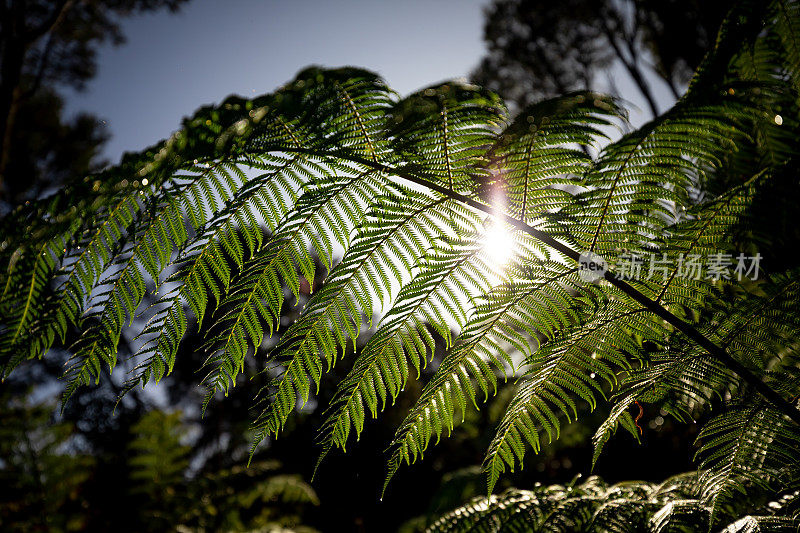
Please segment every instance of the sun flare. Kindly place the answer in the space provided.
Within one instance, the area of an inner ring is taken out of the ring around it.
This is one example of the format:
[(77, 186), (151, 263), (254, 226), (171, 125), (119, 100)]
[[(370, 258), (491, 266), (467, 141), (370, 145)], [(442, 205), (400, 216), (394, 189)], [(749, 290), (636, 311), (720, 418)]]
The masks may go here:
[(514, 253), (515, 243), (513, 236), (502, 224), (497, 223), (493, 223), (487, 230), (484, 237), (484, 247), (489, 263), (496, 271), (501, 272), (513, 256)]

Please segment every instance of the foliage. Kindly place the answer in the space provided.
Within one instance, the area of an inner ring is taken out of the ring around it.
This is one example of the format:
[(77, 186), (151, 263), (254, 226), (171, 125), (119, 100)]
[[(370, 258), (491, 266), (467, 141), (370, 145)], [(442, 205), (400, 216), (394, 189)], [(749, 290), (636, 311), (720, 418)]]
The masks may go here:
[[(597, 476), (591, 476), (580, 484), (573, 483), (566, 485), (536, 486), (531, 490), (510, 489), (498, 495), (477, 498), (438, 519), (427, 530), (434, 532), (491, 532), (534, 531), (571, 532), (588, 531), (609, 533), (634, 531), (651, 532), (694, 532), (708, 529), (710, 522), (711, 509), (703, 500), (698, 473), (690, 472), (676, 476), (658, 484), (632, 481), (609, 485)], [(786, 515), (796, 508), (797, 496), (796, 492), (776, 500), (752, 505), (753, 511), (723, 526), (720, 530), (725, 533), (752, 533), (764, 531), (796, 531), (800, 520)]]
[(242, 464), (227, 468), (191, 475), (187, 459), (191, 448), (180, 441), (186, 437), (186, 429), (181, 427), (181, 412), (167, 413), (158, 410), (146, 413), (134, 428), (135, 434), (130, 444), (131, 494), (142, 496), (142, 511), (147, 518), (143, 528), (153, 531), (166, 531), (178, 526), (181, 531), (229, 531), (280, 530), (289, 525), (299, 531), (313, 531), (302, 526), (302, 513), (304, 508), (320, 504), (314, 490), (297, 475), (280, 473), (280, 464), (275, 461), (257, 461), (248, 467)]
[[(635, 402), (658, 405), (677, 420), (696, 420), (721, 407), (701, 434), (702, 500), (717, 523), (737, 489), (784, 490), (797, 481), (797, 394), (798, 269), (767, 272), (757, 282), (683, 278), (672, 265), (664, 276), (625, 282), (611, 270), (595, 283), (583, 281), (574, 262), (582, 249), (603, 255), (614, 267), (624, 254), (736, 253), (746, 244), (732, 236), (748, 224), (754, 197), (772, 178), (794, 172), (797, 142), (798, 3), (738, 3), (683, 98), (672, 109), (637, 130), (609, 140), (625, 114), (616, 100), (586, 91), (537, 102), (512, 119), (496, 94), (471, 85), (449, 81), (400, 99), (376, 74), (353, 68), (309, 68), (276, 93), (249, 100), (231, 96), (221, 106), (203, 108), (170, 139), (139, 154), (128, 154), (119, 166), (75, 182), (57, 194), (18, 209), (3, 220), (0, 346), (4, 373), (62, 343), (69, 327), (84, 330), (72, 351), (64, 400), (117, 365), (117, 348), (123, 333), (137, 332), (136, 368), (127, 389), (159, 381), (171, 372), (190, 321), (195, 318), (206, 334), (204, 370), (209, 402), (217, 391), (229, 395), (248, 359), (279, 328), (285, 285), (294, 297), (315, 287), (315, 253), (330, 272), (266, 355), (268, 383), (262, 391), (254, 424), (255, 445), (280, 433), (297, 407), (306, 403), (330, 370), (348, 356), (367, 323), (377, 327), (340, 384), (318, 435), (323, 455), (361, 435), (367, 418), (377, 416), (427, 364), (435, 348), (434, 333), (445, 339), (447, 352), (389, 445), (387, 484), (401, 464), (417, 461), (434, 439), (448, 435), (469, 407), (494, 393), (502, 376), (518, 375), (518, 385), (483, 462), (490, 492), (501, 475), (522, 462), (527, 449), (557, 438), (563, 425), (576, 419), (578, 403), (593, 407), (613, 394), (611, 415), (595, 435), (598, 454), (619, 425), (639, 437), (630, 409)], [(515, 235), (514, 257), (502, 268), (487, 255), (485, 241), (498, 225)], [(731, 184), (715, 195), (700, 195), (700, 186), (713, 180)], [(738, 148), (747, 147), (750, 158), (736, 158)]]
[[(220, 468), (207, 466), (197, 471), (189, 465), (189, 433), (179, 412), (168, 413), (151, 409), (132, 428), (129, 445), (119, 456), (126, 466), (124, 478), (116, 477), (113, 489), (124, 501), (126, 514), (112, 524), (117, 528), (141, 531), (262, 531), (283, 530), (288, 527), (296, 531), (315, 531), (303, 525), (309, 509), (320, 504), (314, 490), (297, 475), (289, 473), (276, 461), (258, 459), (248, 468), (241, 460)], [(0, 493), (0, 527), (22, 531), (84, 531), (105, 529), (98, 521), (97, 498), (92, 493), (93, 478), (102, 478), (105, 458), (87, 453), (84, 443), (71, 424), (64, 422), (48, 423), (53, 410), (45, 404), (26, 407), (17, 399), (4, 398), (1, 414), (0, 446), (2, 489)], [(101, 489), (111, 490), (107, 484)]]
[(82, 531), (85, 525), (81, 504), (81, 491), (94, 465), (91, 457), (77, 450), (70, 450), (70, 439), (73, 429), (69, 423), (49, 424), (52, 410), (43, 405), (28, 407), (18, 398), (11, 398), (5, 392), (0, 399), (0, 481), (0, 527), (7, 530), (32, 531), (40, 530), (55, 531)]

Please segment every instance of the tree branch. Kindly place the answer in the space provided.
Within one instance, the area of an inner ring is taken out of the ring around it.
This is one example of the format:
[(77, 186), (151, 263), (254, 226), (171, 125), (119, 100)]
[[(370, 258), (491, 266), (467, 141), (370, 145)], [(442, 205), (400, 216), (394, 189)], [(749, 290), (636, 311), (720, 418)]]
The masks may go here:
[(628, 42), (628, 48), (631, 55), (630, 60), (626, 57), (624, 52), (620, 47), (616, 40), (616, 36), (613, 30), (608, 24), (606, 18), (601, 15), (599, 18), (603, 30), (609, 43), (616, 55), (627, 71), (646, 101), (654, 118), (659, 115), (658, 108), (649, 86), (639, 68), (636, 59), (636, 52), (633, 48), (629, 39)]
[(61, 0), (56, 6), (51, 14), (35, 28), (29, 29), (25, 32), (25, 39), (26, 43), (31, 44), (47, 33), (53, 30), (63, 19), (63, 18), (76, 2), (73, 0)]
[(48, 36), (47, 41), (42, 51), (36, 75), (32, 83), (26, 90), (23, 98), (28, 98), (35, 94), (40, 86), (49, 62), (49, 57), (52, 52), (52, 50), (54, 39), (52, 31)]

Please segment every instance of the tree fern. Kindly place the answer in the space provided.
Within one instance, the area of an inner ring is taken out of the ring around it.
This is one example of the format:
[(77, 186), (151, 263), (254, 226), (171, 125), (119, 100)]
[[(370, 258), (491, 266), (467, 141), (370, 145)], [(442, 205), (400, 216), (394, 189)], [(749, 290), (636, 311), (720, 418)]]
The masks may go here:
[[(235, 385), (247, 358), (277, 331), (285, 285), (297, 297), (304, 286), (314, 287), (316, 254), (328, 272), (322, 288), (309, 296), (297, 321), (271, 344), (267, 359), (276, 379), (263, 393), (254, 425), (256, 442), (279, 433), (296, 407), (304, 403), (377, 316), (382, 317), (339, 388), (318, 435), (323, 454), (362, 433), (367, 416), (376, 416), (433, 357), (435, 334), (445, 339), (446, 352), (390, 445), (388, 480), (402, 463), (417, 460), (433, 440), (450, 433), (459, 413), (494, 393), (502, 376), (518, 378), (517, 389), (484, 461), (490, 490), (501, 474), (522, 462), (527, 445), (536, 450), (576, 416), (579, 401), (593, 408), (613, 391), (611, 415), (596, 433), (598, 451), (618, 426), (638, 432), (627, 409), (636, 401), (657, 404), (682, 421), (722, 405), (728, 408), (709, 424), (702, 498), (672, 501), (647, 518), (656, 530), (699, 513), (712, 522), (738, 476), (785, 468), (797, 433), (797, 271), (764, 271), (760, 280), (683, 279), (673, 263), (660, 275), (625, 281), (618, 271), (626, 254), (653, 254), (664, 257), (737, 252), (752, 244), (733, 237), (748, 221), (754, 199), (769, 180), (791, 174), (797, 155), (797, 89), (785, 81), (796, 78), (796, 1), (737, 4), (684, 97), (670, 111), (614, 140), (614, 127), (626, 121), (619, 101), (584, 91), (537, 103), (511, 118), (497, 95), (463, 82), (446, 82), (400, 98), (376, 74), (353, 68), (308, 68), (275, 93), (250, 100), (231, 96), (219, 106), (202, 108), (170, 139), (4, 217), (0, 346), (5, 376), (23, 361), (61, 346), (69, 329), (83, 331), (75, 347), (65, 395), (100, 378), (101, 366), (116, 367), (121, 336), (137, 338), (136, 369), (127, 387), (159, 381), (172, 370), (186, 329), (195, 320), (206, 334), (208, 400)], [(594, 519), (605, 489), (596, 489), (588, 507), (561, 494), (555, 508), (575, 523)], [(514, 236), (512, 259), (503, 269), (491, 262), (485, 242), (499, 226)], [(612, 269), (588, 282), (574, 263), (587, 251), (602, 255)], [(772, 423), (745, 435), (735, 407), (760, 410)], [(775, 438), (742, 460), (730, 443), (754, 443), (776, 431)]]

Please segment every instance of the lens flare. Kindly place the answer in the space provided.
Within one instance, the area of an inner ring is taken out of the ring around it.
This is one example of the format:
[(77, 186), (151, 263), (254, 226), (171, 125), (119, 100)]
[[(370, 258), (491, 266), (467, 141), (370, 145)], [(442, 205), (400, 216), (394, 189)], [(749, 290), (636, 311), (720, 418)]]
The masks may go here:
[(492, 223), (489, 227), (484, 237), (484, 249), (490, 265), (498, 272), (502, 271), (514, 254), (515, 243), (513, 235), (500, 223)]
[(498, 218), (489, 218), (484, 222), (487, 224), (484, 236), (484, 252), (487, 258), (489, 266), (493, 268), (498, 275), (502, 276), (505, 268), (514, 254), (515, 244), (515, 238), (507, 226), (500, 221), (499, 216), (505, 212), (506, 202), (504, 191), (499, 186), (492, 191), (491, 198), (491, 204), (495, 213)]

